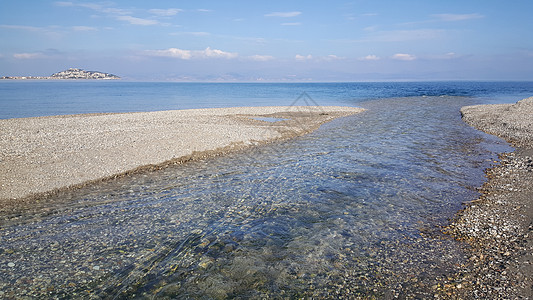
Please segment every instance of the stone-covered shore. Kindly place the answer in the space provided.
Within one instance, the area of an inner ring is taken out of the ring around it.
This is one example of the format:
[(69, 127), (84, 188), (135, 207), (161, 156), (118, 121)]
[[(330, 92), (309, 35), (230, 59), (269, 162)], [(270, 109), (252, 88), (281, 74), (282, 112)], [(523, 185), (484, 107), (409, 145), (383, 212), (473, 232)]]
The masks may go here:
[(447, 297), (468, 299), (472, 298), (487, 299), (533, 299), (533, 97), (511, 104), (469, 106), (461, 109), (463, 120), (468, 124), (487, 133), (495, 135), (510, 142), (516, 150), (514, 152), (501, 154), (499, 164), (486, 171), (488, 180), (480, 189), (481, 197), (467, 204), (447, 230), (458, 239), (465, 241), (472, 247), (466, 251), (470, 257), (469, 263), (461, 274), (457, 274), (443, 290), (442, 295)]
[[(57, 191), (138, 171), (182, 162), (207, 155), (213, 155), (271, 141), (289, 138), (311, 132), (327, 121), (364, 111), (360, 108), (328, 106), (324, 107), (300, 106), (285, 107), (242, 107), (111, 114), (95, 114), (9, 119), (0, 120), (0, 195), (0, 212), (4, 212), (9, 207), (17, 207), (16, 202), (46, 195)], [(270, 122), (258, 119), (260, 117), (280, 118), (279, 122)]]

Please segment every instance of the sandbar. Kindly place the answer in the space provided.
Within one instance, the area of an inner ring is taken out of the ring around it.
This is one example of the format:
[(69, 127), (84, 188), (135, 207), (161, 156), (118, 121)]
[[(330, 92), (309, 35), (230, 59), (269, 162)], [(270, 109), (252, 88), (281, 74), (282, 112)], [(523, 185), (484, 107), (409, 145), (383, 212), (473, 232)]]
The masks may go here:
[(22, 199), (26, 200), (47, 196), (62, 190), (145, 170), (164, 167), (169, 164), (175, 164), (202, 157), (219, 154), (273, 141), (286, 139), (308, 133), (316, 129), (322, 124), (336, 118), (362, 112), (362, 108), (331, 106), (278, 106), (274, 107), (244, 107), (200, 109), (128, 113), (91, 114), (6, 119), (0, 120), (0, 204)]

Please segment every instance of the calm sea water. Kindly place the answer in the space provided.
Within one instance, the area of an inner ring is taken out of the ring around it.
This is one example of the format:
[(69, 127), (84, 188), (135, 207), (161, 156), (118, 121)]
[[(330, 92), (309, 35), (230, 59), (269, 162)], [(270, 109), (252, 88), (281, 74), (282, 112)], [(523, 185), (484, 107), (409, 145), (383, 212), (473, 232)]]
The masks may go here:
[(443, 95), (456, 96), (479, 97), (489, 101), (504, 102), (513, 102), (533, 95), (533, 82), (435, 82), (391, 83), (265, 83), (157, 83), (110, 81), (5, 81), (0, 81), (0, 119), (11, 118), (87, 113), (149, 111), (200, 108), (243, 106), (290, 105), (302, 92), (306, 92), (320, 105), (355, 105), (359, 102), (374, 99), (397, 97), (428, 96), (439, 96)]
[(485, 180), (483, 170), (495, 160), (497, 153), (512, 150), (505, 142), (475, 130), (461, 121), (459, 107), (481, 103), (512, 102), (533, 95), (533, 83), (362, 83), (308, 84), (193, 84), (106, 82), (0, 82), (2, 97), (3, 118), (13, 117), (94, 112), (109, 112), (252, 105), (290, 105), (304, 91), (320, 105), (349, 105), (367, 108), (366, 112), (330, 122), (309, 135), (224, 156), (193, 162), (147, 174), (139, 174), (64, 193), (25, 207), (18, 207), (1, 218), (0, 243), (0, 296), (17, 298), (23, 296), (89, 298), (143, 298), (160, 299), (183, 298), (220, 299), (224, 298), (375, 297), (380, 298), (407, 297), (431, 298), (437, 291), (433, 287), (467, 266), (462, 244), (444, 235), (440, 231), (461, 207), (463, 202), (476, 199), (476, 189)]

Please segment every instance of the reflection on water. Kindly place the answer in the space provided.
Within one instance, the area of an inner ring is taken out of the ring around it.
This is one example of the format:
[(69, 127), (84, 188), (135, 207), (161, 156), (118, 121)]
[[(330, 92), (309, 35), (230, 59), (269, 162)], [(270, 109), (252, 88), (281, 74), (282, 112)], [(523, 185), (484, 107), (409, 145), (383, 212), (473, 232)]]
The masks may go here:
[(439, 226), (446, 224), (463, 202), (476, 198), (475, 188), (483, 182), (483, 168), (488, 166), (497, 152), (510, 150), (500, 140), (473, 130), (460, 120), (459, 107), (473, 103), (471, 99), (459, 97), (417, 97), (374, 101), (361, 104), (369, 110), (361, 114), (333, 121), (312, 134), (286, 142), (264, 146), (229, 155), (169, 168), (155, 173), (135, 175), (60, 195), (33, 209), (4, 224), (0, 233), (0, 290), (6, 298), (24, 295), (120, 298), (148, 298), (305, 297), (374, 296), (379, 297), (408, 296), (433, 297), (435, 285), (452, 272), (460, 270), (464, 258), (459, 244), (440, 233)]

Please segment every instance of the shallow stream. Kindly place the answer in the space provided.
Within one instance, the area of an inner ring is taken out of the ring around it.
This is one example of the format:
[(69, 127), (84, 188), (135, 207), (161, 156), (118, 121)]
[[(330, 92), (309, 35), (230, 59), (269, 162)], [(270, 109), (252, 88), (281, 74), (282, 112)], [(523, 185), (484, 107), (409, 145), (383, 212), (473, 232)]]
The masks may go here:
[(461, 207), (463, 202), (476, 199), (476, 189), (484, 180), (483, 170), (496, 159), (496, 153), (511, 150), (504, 141), (472, 129), (461, 121), (459, 110), (461, 106), (475, 104), (474, 98), (441, 96), (387, 99), (358, 103), (366, 112), (330, 122), (311, 134), (284, 142), (266, 145), (232, 154), (174, 166), (153, 173), (139, 174), (64, 193), (22, 210), (18, 215), (3, 215), (0, 236), (0, 298), (17, 298), (23, 296), (74, 298), (207, 298), (322, 297), (357, 296), (385, 298), (400, 296), (433, 297), (435, 285), (462, 268), (465, 260), (461, 244), (442, 234), (441, 230)]

